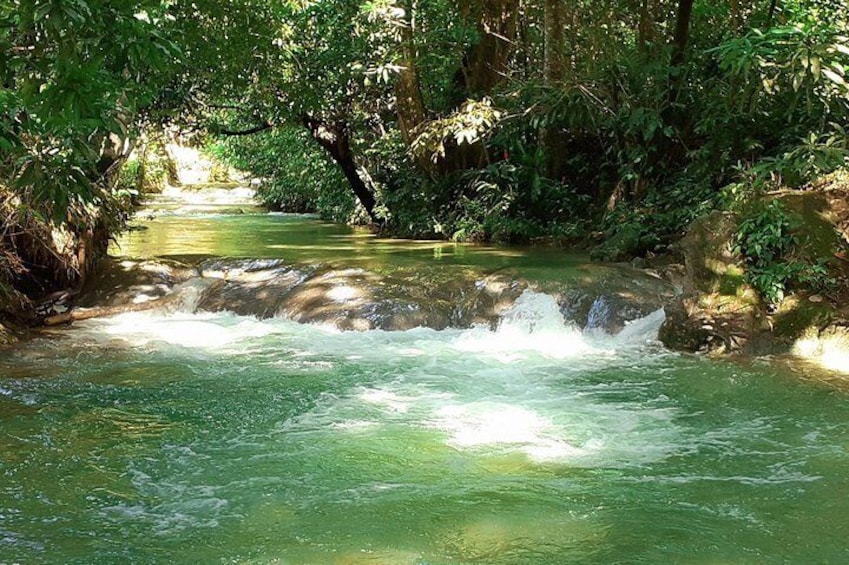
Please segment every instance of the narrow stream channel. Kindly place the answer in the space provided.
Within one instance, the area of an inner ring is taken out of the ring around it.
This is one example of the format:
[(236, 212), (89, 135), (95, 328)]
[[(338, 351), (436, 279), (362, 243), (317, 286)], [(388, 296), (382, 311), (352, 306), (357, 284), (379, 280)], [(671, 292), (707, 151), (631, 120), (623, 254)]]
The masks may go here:
[[(662, 312), (635, 320), (616, 336), (575, 328), (548, 294), (525, 291), (494, 328), (345, 332), (327, 325), (299, 324), (281, 317), (261, 319), (224, 312), (142, 312), (77, 323), (0, 355), (0, 563), (210, 563), (377, 564), (849, 563), (849, 405), (845, 392), (777, 363), (716, 361), (668, 352), (654, 341)], [(388, 271), (414, 270), (426, 281), (433, 271), (509, 271), (539, 279), (575, 280), (609, 276), (610, 270), (555, 251), (465, 247), (441, 243), (391, 242), (310, 218), (254, 213), (227, 215), (196, 210), (161, 212), (122, 239), (115, 253), (129, 256), (282, 258)]]

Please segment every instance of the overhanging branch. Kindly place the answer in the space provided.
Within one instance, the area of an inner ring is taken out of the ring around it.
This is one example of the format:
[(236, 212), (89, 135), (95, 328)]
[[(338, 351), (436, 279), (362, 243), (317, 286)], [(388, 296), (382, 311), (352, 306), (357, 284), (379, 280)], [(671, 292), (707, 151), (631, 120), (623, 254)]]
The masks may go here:
[(217, 131), (218, 134), (228, 136), (245, 136), (250, 135), (273, 128), (274, 124), (267, 122), (266, 123), (258, 125), (248, 129), (244, 130), (237, 130), (221, 129)]

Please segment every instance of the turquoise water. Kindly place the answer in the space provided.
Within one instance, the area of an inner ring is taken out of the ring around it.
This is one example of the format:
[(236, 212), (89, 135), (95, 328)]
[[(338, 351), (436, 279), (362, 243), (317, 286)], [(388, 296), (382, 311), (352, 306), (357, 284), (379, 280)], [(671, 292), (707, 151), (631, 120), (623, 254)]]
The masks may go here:
[(137, 313), (80, 323), (0, 354), (0, 563), (283, 563), (287, 564), (844, 563), (849, 559), (849, 404), (844, 390), (776, 363), (715, 361), (670, 353), (653, 341), (661, 313), (636, 322), (618, 336), (582, 333), (564, 321), (551, 297), (527, 292), (496, 329), (345, 332), (278, 319), (261, 320), (224, 313)]

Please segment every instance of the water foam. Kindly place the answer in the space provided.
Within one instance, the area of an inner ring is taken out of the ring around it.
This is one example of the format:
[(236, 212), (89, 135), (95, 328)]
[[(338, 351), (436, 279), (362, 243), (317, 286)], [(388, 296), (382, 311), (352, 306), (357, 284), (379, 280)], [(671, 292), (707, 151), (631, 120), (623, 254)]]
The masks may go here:
[(645, 345), (656, 341), (659, 329), (665, 319), (663, 308), (644, 317), (628, 322), (623, 330), (614, 337), (589, 326), (583, 331), (574, 324), (566, 320), (555, 298), (547, 294), (526, 290), (502, 317), (495, 332), (470, 332), (457, 341), (457, 348), (464, 351), (487, 354), (506, 362), (526, 359), (528, 353), (535, 353), (556, 359), (564, 359), (590, 355), (602, 357), (615, 355), (617, 348)]
[(435, 418), (427, 424), (450, 434), (447, 444), (458, 449), (468, 449), (500, 447), (517, 450), (524, 453), (532, 459), (538, 461), (565, 459), (586, 454), (585, 450), (575, 447), (561, 437), (563, 430), (558, 430), (550, 419), (529, 408), (509, 404), (486, 402), (474, 402), (462, 405), (448, 405), (436, 411)]
[[(343, 332), (333, 327), (306, 325), (279, 318), (263, 320), (226, 313), (132, 313), (81, 323), (76, 335), (110, 343), (123, 342), (130, 348), (156, 349), (175, 356), (236, 357), (255, 353), (254, 363), (273, 359), (269, 367), (281, 368), (279, 353), (286, 351), (285, 371), (301, 374), (336, 374), (342, 366), (379, 367), (384, 383), (358, 383), (346, 392), (326, 394), (310, 411), (287, 423), (285, 432), (327, 430), (337, 434), (391, 434), (395, 428), (426, 431), (431, 440), (471, 456), (516, 453), (535, 463), (618, 467), (660, 460), (679, 450), (683, 440), (668, 399), (659, 406), (609, 401), (595, 384), (563, 386), (564, 381), (589, 372), (634, 365), (631, 359), (647, 362), (644, 345), (652, 342), (663, 319), (662, 310), (630, 323), (618, 336), (585, 332), (566, 322), (554, 297), (526, 291), (505, 315), (495, 330), (479, 326), (471, 329)], [(613, 391), (630, 384), (609, 383)]]

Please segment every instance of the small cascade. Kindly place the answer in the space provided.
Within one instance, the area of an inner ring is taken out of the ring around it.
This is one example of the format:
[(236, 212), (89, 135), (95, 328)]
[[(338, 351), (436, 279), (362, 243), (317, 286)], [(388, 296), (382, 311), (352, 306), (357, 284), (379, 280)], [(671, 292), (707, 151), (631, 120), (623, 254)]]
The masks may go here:
[(619, 343), (627, 343), (640, 344), (650, 342), (657, 342), (659, 331), (666, 319), (665, 310), (661, 308), (646, 316), (630, 321), (615, 337)]
[(197, 311), (200, 303), (206, 293), (215, 283), (214, 279), (199, 277), (194, 277), (174, 287), (173, 291), (174, 300), (170, 302), (169, 309), (179, 312), (192, 313)]
[(612, 314), (612, 309), (608, 299), (604, 296), (600, 296), (594, 300), (590, 308), (585, 329), (590, 330), (602, 331)]
[(143, 208), (138, 212), (138, 217), (147, 218), (162, 215), (228, 214), (241, 214), (260, 210), (256, 198), (255, 190), (251, 187), (232, 183), (216, 183), (190, 185), (168, 186), (159, 194), (149, 195)]
[(342, 269), (319, 263), (293, 263), (278, 259), (206, 259), (192, 267), (174, 262), (112, 262), (100, 286), (92, 290), (92, 299), (80, 303), (83, 308), (97, 305), (116, 312), (145, 309), (185, 312), (225, 312), (262, 319), (283, 318), (300, 322), (333, 326), (341, 330), (378, 330), (401, 331), (421, 327), (439, 330), (479, 328), (486, 334), (473, 334), (463, 346), (475, 350), (511, 351), (538, 350), (547, 355), (566, 356), (611, 344), (611, 336), (617, 336), (616, 346), (653, 341), (665, 317), (660, 304), (649, 310), (652, 301), (603, 295), (595, 299), (584, 324), (568, 306), (570, 286), (539, 292), (528, 281), (506, 277), (484, 286), (474, 277), (453, 277), (423, 285), (415, 270), (384, 274), (362, 269)]
[[(660, 327), (665, 319), (664, 310), (660, 309), (648, 315), (626, 322), (623, 330), (615, 335), (607, 334), (596, 317), (597, 323), (581, 329), (573, 322), (566, 319), (555, 296), (526, 289), (502, 316), (494, 332), (471, 333), (460, 339), (459, 348), (469, 351), (489, 352), (503, 360), (512, 360), (518, 355), (537, 353), (554, 358), (566, 358), (589, 354), (604, 354), (612, 349), (631, 345), (636, 346), (655, 341)], [(599, 299), (597, 304), (605, 304), (605, 300)]]
[(498, 326), (498, 333), (506, 335), (522, 335), (543, 334), (549, 332), (559, 332), (563, 330), (566, 322), (554, 297), (547, 294), (525, 290), (515, 302), (512, 308), (503, 315)]

